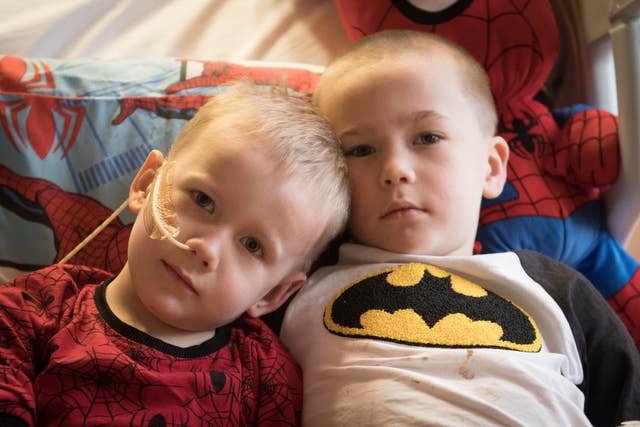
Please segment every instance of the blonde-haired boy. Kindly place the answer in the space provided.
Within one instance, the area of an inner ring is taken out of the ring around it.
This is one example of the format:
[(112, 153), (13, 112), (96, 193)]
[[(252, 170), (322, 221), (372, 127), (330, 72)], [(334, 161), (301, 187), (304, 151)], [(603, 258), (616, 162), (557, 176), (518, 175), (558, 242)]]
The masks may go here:
[(327, 242), (344, 227), (349, 200), (345, 161), (332, 128), (308, 102), (274, 91), (262, 90), (247, 82), (234, 84), (208, 102), (185, 127), (165, 160), (161, 152), (152, 150), (130, 186), (129, 207), (137, 215), (129, 241), (128, 262), (117, 276), (83, 266), (57, 265), (25, 275), (0, 288), (0, 425), (297, 425), (300, 419), (301, 389), (299, 368), (272, 331), (257, 317), (277, 309), (305, 281), (307, 268)]
[(471, 56), (451, 42), (427, 32), (385, 31), (363, 38), (327, 67), (313, 100), (336, 129), (347, 158), (352, 195), (348, 234), (352, 242), (341, 246), (338, 264), (317, 270), (288, 306), (280, 336), (302, 366), (304, 390), (303, 423), (308, 426), (543, 425), (615, 425), (625, 420), (640, 419), (640, 359), (629, 334), (592, 285), (575, 271), (537, 253), (525, 251), (473, 256), (481, 199), (498, 197), (505, 182), (509, 150), (506, 142), (494, 133), (497, 120), (487, 75)]

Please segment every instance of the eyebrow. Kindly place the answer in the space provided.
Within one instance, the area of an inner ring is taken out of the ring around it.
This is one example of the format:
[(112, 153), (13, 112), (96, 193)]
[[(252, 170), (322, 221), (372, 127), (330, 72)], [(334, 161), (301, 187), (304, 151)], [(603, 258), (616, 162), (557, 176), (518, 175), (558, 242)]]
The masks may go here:
[[(448, 117), (434, 110), (418, 110), (420, 111), (415, 111), (400, 117), (400, 121), (410, 121), (416, 123), (421, 121), (425, 119), (432, 118), (442, 120), (449, 120)], [(374, 133), (370, 127), (357, 127), (350, 128), (345, 131), (340, 133), (338, 136), (340, 138), (347, 136), (361, 136), (368, 133)]]
[(448, 119), (448, 117), (434, 110), (422, 110), (414, 112), (413, 113), (409, 115), (409, 119), (413, 119), (414, 123), (422, 120), (426, 118), (444, 119)]
[(350, 129), (346, 131), (339, 134), (338, 137), (339, 140), (342, 140), (345, 136), (349, 137), (350, 136), (358, 136), (362, 135), (362, 131), (361, 131), (357, 129)]

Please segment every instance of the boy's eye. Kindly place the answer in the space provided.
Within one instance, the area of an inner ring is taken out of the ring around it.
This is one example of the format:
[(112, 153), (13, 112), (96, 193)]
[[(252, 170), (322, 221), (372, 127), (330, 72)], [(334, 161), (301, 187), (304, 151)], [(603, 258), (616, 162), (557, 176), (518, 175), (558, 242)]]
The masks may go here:
[(345, 150), (344, 153), (345, 156), (362, 157), (367, 156), (375, 152), (375, 150), (373, 147), (366, 145), (359, 145)]
[(256, 239), (252, 237), (242, 237), (241, 242), (247, 251), (253, 255), (260, 257), (264, 256), (263, 255), (263, 249), (261, 243)]
[(196, 204), (211, 213), (215, 212), (215, 203), (209, 196), (202, 192), (198, 191), (193, 191), (192, 196)]
[(435, 134), (431, 133), (422, 133), (424, 134), (420, 134), (416, 140), (416, 144), (423, 145), (430, 145), (435, 143), (441, 140), (441, 137)]

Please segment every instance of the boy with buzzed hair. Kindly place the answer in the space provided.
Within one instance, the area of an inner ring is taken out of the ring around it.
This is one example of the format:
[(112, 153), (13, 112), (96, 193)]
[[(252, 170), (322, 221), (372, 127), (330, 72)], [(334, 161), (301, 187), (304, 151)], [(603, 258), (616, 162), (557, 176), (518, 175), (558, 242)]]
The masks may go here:
[(350, 217), (347, 228), (349, 241), (340, 247), (338, 264), (317, 270), (287, 308), (280, 336), (302, 366), (304, 390), (303, 424), (308, 426), (541, 425), (613, 425), (640, 418), (640, 359), (628, 332), (592, 285), (577, 272), (531, 250), (474, 256), (474, 245), (482, 197), (496, 198), (504, 186), (509, 151), (507, 143), (495, 133), (497, 119), (487, 74), (474, 58), (452, 42), (427, 32), (385, 31), (363, 38), (326, 68), (313, 100), (335, 128), (347, 158), (352, 195)]
[(131, 184), (128, 207), (137, 214), (129, 242), (127, 263), (117, 276), (84, 266), (56, 265), (22, 276), (0, 288), (0, 424), (4, 426), (145, 425), (233, 425), (288, 426), (300, 424), (301, 389), (299, 368), (269, 328), (258, 317), (277, 309), (305, 281), (307, 269), (329, 240), (342, 230), (347, 218), (349, 200), (346, 164), (333, 129), (308, 102), (246, 83), (237, 83), (211, 99), (184, 128), (165, 160), (161, 152), (152, 150)]

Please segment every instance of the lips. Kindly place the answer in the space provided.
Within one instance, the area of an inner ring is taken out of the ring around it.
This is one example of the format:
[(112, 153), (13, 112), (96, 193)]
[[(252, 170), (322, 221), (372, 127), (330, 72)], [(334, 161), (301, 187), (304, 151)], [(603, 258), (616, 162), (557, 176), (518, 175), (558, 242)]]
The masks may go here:
[(193, 283), (187, 275), (183, 273), (179, 267), (170, 264), (162, 260), (164, 266), (169, 272), (173, 276), (179, 281), (183, 283), (188, 289), (197, 294), (198, 293)]
[(411, 217), (423, 214), (425, 211), (409, 202), (400, 201), (402, 202), (394, 202), (388, 206), (384, 213), (379, 219), (395, 219)]

